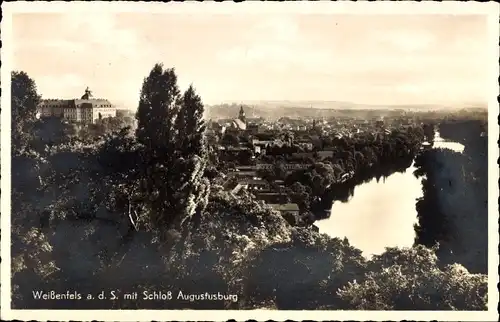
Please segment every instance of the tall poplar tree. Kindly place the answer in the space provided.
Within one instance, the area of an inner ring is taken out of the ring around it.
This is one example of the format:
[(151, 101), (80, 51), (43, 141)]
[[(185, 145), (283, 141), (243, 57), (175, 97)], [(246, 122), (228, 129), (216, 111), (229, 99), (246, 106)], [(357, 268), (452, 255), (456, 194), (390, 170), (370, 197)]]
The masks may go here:
[(192, 84), (190, 85), (181, 98), (180, 105), (181, 106), (179, 116), (176, 122), (179, 152), (180, 156), (186, 161), (189, 169), (189, 177), (180, 180), (185, 183), (182, 187), (189, 191), (186, 207), (186, 211), (181, 219), (183, 221), (192, 217), (195, 213), (199, 215), (206, 205), (210, 186), (208, 181), (204, 178), (204, 174), (207, 164), (207, 157), (205, 132), (206, 126), (203, 118), (204, 114), (204, 106), (200, 97), (196, 92)]
[(137, 114), (138, 125), (136, 135), (138, 142), (143, 145), (143, 162), (140, 166), (142, 171), (143, 182), (142, 186), (144, 199), (150, 205), (150, 218), (152, 226), (157, 228), (168, 227), (176, 216), (175, 212), (179, 203), (175, 196), (174, 173), (176, 169), (175, 132), (174, 124), (179, 110), (178, 105), (180, 98), (180, 91), (177, 84), (177, 77), (174, 69), (164, 69), (162, 64), (156, 64), (143, 82)]
[(11, 139), (13, 155), (20, 153), (25, 150), (30, 140), (30, 138), (36, 118), (37, 109), (40, 103), (41, 99), (37, 92), (35, 81), (28, 76), (24, 71), (15, 71), (11, 73), (11, 129), (12, 135)]
[(151, 71), (148, 77), (145, 78), (142, 87), (138, 110), (136, 116), (138, 123), (136, 134), (138, 141), (144, 145), (150, 152), (173, 148), (174, 136), (173, 125), (179, 109), (178, 105), (180, 98), (180, 91), (177, 84), (177, 76), (174, 69), (164, 69), (162, 64), (156, 64)]
[(150, 207), (150, 222), (156, 231), (162, 236), (171, 228), (183, 231), (185, 222), (205, 204), (208, 196), (208, 183), (203, 180), (203, 176), (206, 165), (206, 157), (204, 139), (203, 105), (201, 99), (195, 92), (192, 86), (181, 96), (177, 83), (177, 78), (174, 69), (163, 69), (162, 64), (156, 64), (144, 81), (137, 114), (138, 126), (136, 133), (138, 142), (142, 144), (144, 151), (143, 155), (144, 161), (141, 165), (143, 174), (143, 195)]
[(12, 293), (14, 305), (29, 303), (29, 298), (22, 296), (23, 290), (25, 295), (31, 291), (33, 287), (37, 288), (49, 280), (49, 276), (58, 270), (51, 256), (52, 248), (48, 238), (40, 227), (40, 200), (44, 201), (41, 190), (40, 173), (40, 160), (39, 155), (30, 149), (33, 141), (33, 130), (36, 120), (36, 113), (40, 101), (40, 97), (37, 92), (35, 81), (22, 71), (13, 71), (11, 75), (11, 148), (12, 152), (11, 159), (11, 213), (10, 220), (11, 240), (12, 280), (13, 289)]
[(183, 157), (188, 159), (195, 155), (200, 157), (204, 157), (206, 153), (205, 136), (205, 123), (203, 119), (204, 111), (204, 106), (200, 97), (196, 92), (192, 84), (190, 85), (183, 95), (180, 101), (180, 109), (176, 124), (177, 132), (177, 138), (178, 146)]

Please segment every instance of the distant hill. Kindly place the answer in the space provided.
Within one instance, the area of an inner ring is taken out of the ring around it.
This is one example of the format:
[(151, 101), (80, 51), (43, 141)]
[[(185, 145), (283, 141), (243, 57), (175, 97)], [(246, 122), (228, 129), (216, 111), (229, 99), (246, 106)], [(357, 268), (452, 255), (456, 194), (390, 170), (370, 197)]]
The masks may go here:
[(233, 118), (237, 117), (241, 105), (243, 104), (247, 117), (262, 117), (266, 119), (279, 119), (280, 117), (301, 118), (323, 118), (347, 116), (368, 117), (381, 116), (391, 114), (396, 110), (416, 111), (447, 110), (463, 108), (466, 106), (454, 107), (435, 105), (371, 105), (357, 104), (348, 102), (326, 101), (244, 101), (236, 103), (225, 103), (214, 105), (208, 105), (205, 107), (208, 118), (216, 119)]
[(433, 104), (414, 104), (394, 105), (360, 104), (351, 102), (335, 101), (307, 100), (296, 101), (284, 100), (266, 100), (260, 101), (254, 100), (248, 100), (240, 102), (231, 102), (219, 104), (217, 105), (231, 105), (240, 103), (249, 106), (254, 106), (274, 108), (278, 107), (289, 108), (308, 108), (331, 109), (387, 109), (385, 108), (394, 109), (432, 109), (451, 108), (450, 106), (446, 106)]
[[(355, 116), (360, 118), (386, 115), (391, 114), (391, 110), (422, 111), (449, 109), (472, 108), (476, 107), (481, 104), (469, 104), (453, 108), (448, 106), (430, 105), (370, 105), (336, 101), (316, 101), (312, 100), (304, 101), (289, 101), (285, 100), (281, 101), (255, 101), (248, 100), (239, 102), (229, 102), (212, 105), (205, 105), (206, 117), (214, 119), (223, 119), (236, 118), (239, 113), (240, 105), (243, 104), (247, 117), (262, 117), (269, 120), (278, 119), (282, 117), (299, 118), (323, 118), (349, 116)], [(119, 109), (127, 109), (127, 104), (118, 100), (111, 102)], [(132, 109), (134, 113), (137, 107)]]

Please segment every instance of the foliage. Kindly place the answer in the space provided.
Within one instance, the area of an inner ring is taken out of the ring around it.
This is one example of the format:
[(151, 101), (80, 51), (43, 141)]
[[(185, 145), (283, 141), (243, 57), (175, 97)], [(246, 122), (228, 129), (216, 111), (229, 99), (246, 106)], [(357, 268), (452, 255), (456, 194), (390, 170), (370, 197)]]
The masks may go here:
[(36, 118), (37, 109), (41, 98), (38, 94), (35, 82), (24, 72), (15, 71), (11, 73), (11, 132), (12, 149), (13, 155), (21, 153), (27, 148), (28, 141), (30, 141), (32, 133), (32, 129)]
[(222, 144), (228, 146), (236, 146), (238, 145), (240, 141), (238, 137), (238, 136), (235, 135), (231, 133), (225, 133), (221, 141)]
[(389, 248), (384, 254), (374, 257), (368, 264), (368, 272), (362, 280), (351, 282), (337, 292), (340, 298), (348, 302), (351, 308), (365, 310), (487, 310), (487, 277), (483, 275), (471, 274), (460, 264), (447, 265), (443, 270), (439, 267), (437, 257), (432, 249), (428, 249), (422, 246), (412, 248), (406, 249)]
[[(207, 180), (206, 175), (217, 176), (216, 161), (207, 169), (207, 160), (215, 150), (208, 150), (204, 136), (203, 103), (192, 87), (181, 95), (174, 70), (157, 64), (144, 80), (137, 115), (138, 127), (135, 135), (121, 123), (107, 125), (105, 118), (94, 128), (84, 130), (50, 120), (35, 121), (33, 117), (38, 97), (35, 84), (25, 73), (13, 72), (13, 114), (18, 122), (13, 130), (18, 137), (12, 156), (12, 261), (13, 307), (18, 308), (119, 308), (171, 309), (194, 308), (213, 309), (271, 307), (281, 309), (351, 309), (355, 308), (410, 309), (484, 309), (486, 301), (486, 276), (470, 274), (458, 265), (441, 268), (433, 251), (421, 246), (411, 249), (390, 249), (384, 254), (369, 261), (345, 239), (332, 238), (305, 228), (293, 227), (278, 213), (245, 192), (237, 198)], [(334, 150), (334, 158), (320, 162), (310, 162), (310, 170), (285, 174), (284, 159), (275, 158), (277, 166), (270, 175), (285, 177), (292, 200), (308, 208), (315, 194), (321, 193), (348, 171), (373, 173), (368, 170), (395, 160), (411, 158), (424, 135), (419, 127), (380, 136), (367, 134), (350, 138), (325, 140)], [(34, 289), (49, 289), (64, 293), (68, 288), (91, 293), (114, 290), (120, 295), (133, 290), (181, 290), (191, 293), (214, 292), (239, 294), (240, 302), (195, 302), (126, 300), (110, 301), (35, 301), (30, 293)], [(400, 295), (412, 295), (412, 300), (399, 300)], [(25, 133), (34, 133), (43, 139), (33, 137)], [(289, 132), (285, 140), (293, 141)], [(410, 281), (416, 288), (408, 288)]]
[(481, 136), (485, 126), (473, 121), (447, 122), (440, 125), (440, 129), (445, 129), (442, 135), (451, 137), (466, 144), (463, 154), (447, 149), (434, 149), (425, 151), (417, 157), (415, 164), (417, 168), (416, 176), (426, 176), (422, 180), (423, 197), (418, 200), (416, 205), (418, 213), (419, 222), (416, 226), (416, 243), (430, 247), (440, 242), (439, 256), (446, 264), (461, 263), (470, 271), (476, 273), (487, 273), (488, 250), (488, 195), (487, 184), (488, 180), (487, 169), (487, 135)]
[(302, 228), (293, 228), (290, 241), (269, 246), (259, 253), (257, 257), (247, 267), (245, 276), (245, 294), (249, 299), (250, 306), (261, 306), (271, 301), (279, 309), (344, 309), (344, 303), (336, 296), (335, 291), (354, 278), (360, 278), (365, 272), (365, 261), (360, 251), (349, 245), (348, 241), (330, 237)]
[(48, 240), (47, 236), (41, 228), (41, 218), (36, 215), (39, 209), (43, 208), (43, 193), (41, 193), (41, 181), (39, 175), (41, 168), (40, 153), (29, 150), (34, 138), (32, 129), (34, 128), (36, 120), (35, 116), (40, 97), (37, 92), (35, 83), (25, 72), (12, 72), (11, 76), (12, 90), (11, 97), (12, 117), (11, 192), (12, 196), (11, 211), (11, 241), (12, 265), (11, 269), (13, 284), (13, 298), (19, 301), (23, 300), (20, 294), (20, 288), (30, 287), (35, 288), (44, 284), (43, 278), (47, 278), (58, 271), (51, 255), (52, 247)]
[(205, 156), (206, 152), (205, 135), (205, 124), (203, 119), (204, 107), (200, 97), (196, 93), (194, 87), (191, 85), (182, 96), (181, 101), (181, 107), (176, 120), (177, 137), (176, 141), (179, 145), (179, 149), (185, 154), (181, 157), (188, 158), (194, 155)]
[(162, 64), (155, 64), (148, 77), (144, 80), (137, 113), (138, 127), (136, 131), (137, 140), (143, 147), (143, 159), (141, 192), (147, 199), (149, 222), (157, 230), (160, 239), (164, 239), (165, 229), (173, 224), (178, 230), (186, 219), (196, 213), (198, 207), (204, 207), (208, 190), (208, 182), (202, 179), (206, 165), (206, 157), (204, 143), (203, 104), (191, 85), (182, 97), (177, 84), (177, 77), (174, 69), (163, 70)]

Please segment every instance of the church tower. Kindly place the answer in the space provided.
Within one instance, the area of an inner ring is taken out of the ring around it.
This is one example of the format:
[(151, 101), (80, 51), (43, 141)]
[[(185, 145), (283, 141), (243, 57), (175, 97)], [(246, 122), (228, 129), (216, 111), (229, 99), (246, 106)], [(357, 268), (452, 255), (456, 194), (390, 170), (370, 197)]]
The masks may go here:
[(92, 95), (92, 91), (90, 91), (88, 87), (87, 87), (85, 91), (85, 94), (80, 98), (83, 99), (87, 99), (87, 100), (93, 97)]
[(243, 105), (240, 106), (239, 117), (238, 117), (242, 122), (246, 123), (246, 117), (243, 107)]

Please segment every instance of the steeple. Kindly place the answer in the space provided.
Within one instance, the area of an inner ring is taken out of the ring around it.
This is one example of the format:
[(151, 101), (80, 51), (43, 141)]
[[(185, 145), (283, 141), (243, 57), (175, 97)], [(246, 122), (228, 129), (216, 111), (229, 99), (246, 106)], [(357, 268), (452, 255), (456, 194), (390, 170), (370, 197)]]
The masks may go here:
[(240, 106), (239, 117), (238, 117), (242, 122), (246, 122), (246, 117), (243, 107), (243, 105)]
[(89, 90), (88, 86), (85, 91), (85, 94), (80, 98), (83, 99), (89, 99), (93, 97), (92, 94), (93, 93)]

